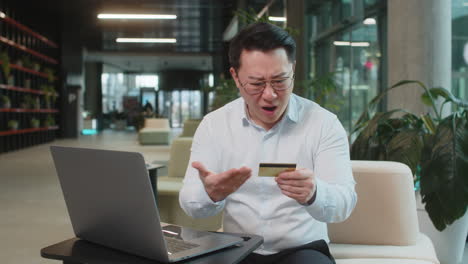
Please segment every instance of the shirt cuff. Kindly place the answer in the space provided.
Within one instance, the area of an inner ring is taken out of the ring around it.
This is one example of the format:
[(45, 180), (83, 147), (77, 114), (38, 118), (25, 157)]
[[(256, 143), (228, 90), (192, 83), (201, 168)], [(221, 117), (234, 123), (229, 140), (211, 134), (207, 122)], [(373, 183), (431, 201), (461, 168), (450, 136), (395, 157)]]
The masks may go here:
[(205, 205), (213, 206), (217, 208), (223, 207), (225, 203), (225, 199), (217, 202), (214, 202), (209, 196), (204, 188), (202, 188), (202, 193), (200, 197), (200, 202)]
[(317, 214), (322, 215), (324, 212), (324, 207), (325, 209), (328, 205), (327, 206), (328, 201), (327, 196), (327, 183), (317, 178), (316, 179), (316, 189), (315, 198), (311, 204), (309, 205), (304, 205), (307, 206), (307, 212), (308, 210), (311, 215)]

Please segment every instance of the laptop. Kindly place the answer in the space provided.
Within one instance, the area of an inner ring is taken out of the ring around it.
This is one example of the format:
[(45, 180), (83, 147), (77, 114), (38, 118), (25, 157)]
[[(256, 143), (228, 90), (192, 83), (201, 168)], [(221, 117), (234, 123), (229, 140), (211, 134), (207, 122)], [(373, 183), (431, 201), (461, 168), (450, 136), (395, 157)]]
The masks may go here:
[(160, 222), (159, 215), (144, 159), (141, 153), (66, 147), (52, 146), (51, 152), (75, 235), (81, 239), (136, 255), (166, 263), (178, 261), (211, 252), (241, 243), (243, 238), (234, 236), (192, 229)]

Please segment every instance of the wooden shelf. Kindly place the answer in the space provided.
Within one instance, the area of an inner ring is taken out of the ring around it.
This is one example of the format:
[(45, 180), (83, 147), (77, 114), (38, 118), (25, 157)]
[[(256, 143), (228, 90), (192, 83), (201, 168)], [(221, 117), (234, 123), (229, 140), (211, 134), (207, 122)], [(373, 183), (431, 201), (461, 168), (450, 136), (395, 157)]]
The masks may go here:
[(0, 12), (0, 19), (2, 19), (7, 23), (12, 25), (23, 31), (40, 40), (45, 43), (51, 47), (55, 48), (59, 48), (57, 44), (36, 32), (26, 26), (7, 16), (2, 12)]
[(45, 55), (28, 48), (25, 46), (17, 43), (2, 36), (0, 36), (0, 42), (2, 42), (16, 48), (26, 52), (43, 60), (50, 63), (54, 64), (58, 64), (58, 61)]
[(35, 94), (44, 95), (48, 94), (49, 95), (53, 95), (58, 96), (58, 94), (57, 93), (53, 94), (51, 93), (38, 90), (34, 89), (20, 87), (3, 84), (0, 84), (0, 89), (10, 90), (15, 91)]
[[(46, 78), (48, 79), (48, 75), (45, 73), (36, 71), (32, 69), (26, 68), (15, 64), (11, 64), (10, 62), (10, 66), (12, 69), (19, 70), (25, 72), (27, 72), (41, 77)], [(3, 64), (2, 60), (1, 62), (0, 60), (0, 64)], [(56, 80), (55, 76), (54, 79), (55, 80)]]
[(0, 131), (0, 136), (16, 135), (21, 134), (37, 132), (53, 130), (56, 130), (60, 128), (57, 126), (48, 126), (50, 127), (32, 128), (23, 129), (4, 131)]
[(32, 109), (14, 108), (0, 108), (0, 112), (6, 112), (25, 113), (57, 113), (60, 112), (56, 109)]

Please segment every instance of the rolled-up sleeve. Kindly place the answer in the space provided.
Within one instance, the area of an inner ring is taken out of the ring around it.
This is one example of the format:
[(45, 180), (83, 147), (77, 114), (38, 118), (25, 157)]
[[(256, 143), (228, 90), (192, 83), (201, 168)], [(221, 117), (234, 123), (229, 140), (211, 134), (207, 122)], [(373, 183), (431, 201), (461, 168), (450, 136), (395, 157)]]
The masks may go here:
[(310, 205), (306, 209), (312, 217), (322, 222), (340, 222), (348, 218), (355, 206), (357, 201), (357, 196), (355, 190), (355, 182), (352, 173), (349, 151), (349, 144), (346, 132), (339, 121), (336, 118), (331, 121), (329, 125), (324, 127), (318, 145), (318, 149), (314, 156), (314, 174), (316, 178), (316, 183), (317, 191), (315, 201)]
[(182, 188), (179, 194), (179, 203), (185, 213), (194, 218), (203, 218), (212, 216), (218, 214), (223, 210), (226, 201), (213, 202), (206, 192), (203, 184), (199, 176), (198, 171), (191, 166), (192, 162), (197, 161), (201, 162), (208, 170), (217, 173), (219, 172), (218, 163), (219, 156), (217, 148), (213, 143), (213, 137), (209, 120), (204, 119), (200, 124), (195, 133), (192, 144), (190, 158), (183, 182)]

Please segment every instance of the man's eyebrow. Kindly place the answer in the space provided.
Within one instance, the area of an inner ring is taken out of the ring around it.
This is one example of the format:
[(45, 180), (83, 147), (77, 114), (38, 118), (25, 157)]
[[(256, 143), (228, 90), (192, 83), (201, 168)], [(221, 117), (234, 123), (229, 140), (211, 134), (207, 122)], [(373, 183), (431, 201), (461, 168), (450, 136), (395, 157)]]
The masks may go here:
[[(272, 77), (271, 79), (275, 79), (281, 77), (286, 77), (284, 76), (288, 73), (286, 72), (282, 72), (273, 76)], [(265, 80), (265, 78), (263, 77), (248, 76), (249, 79), (260, 80)]]

